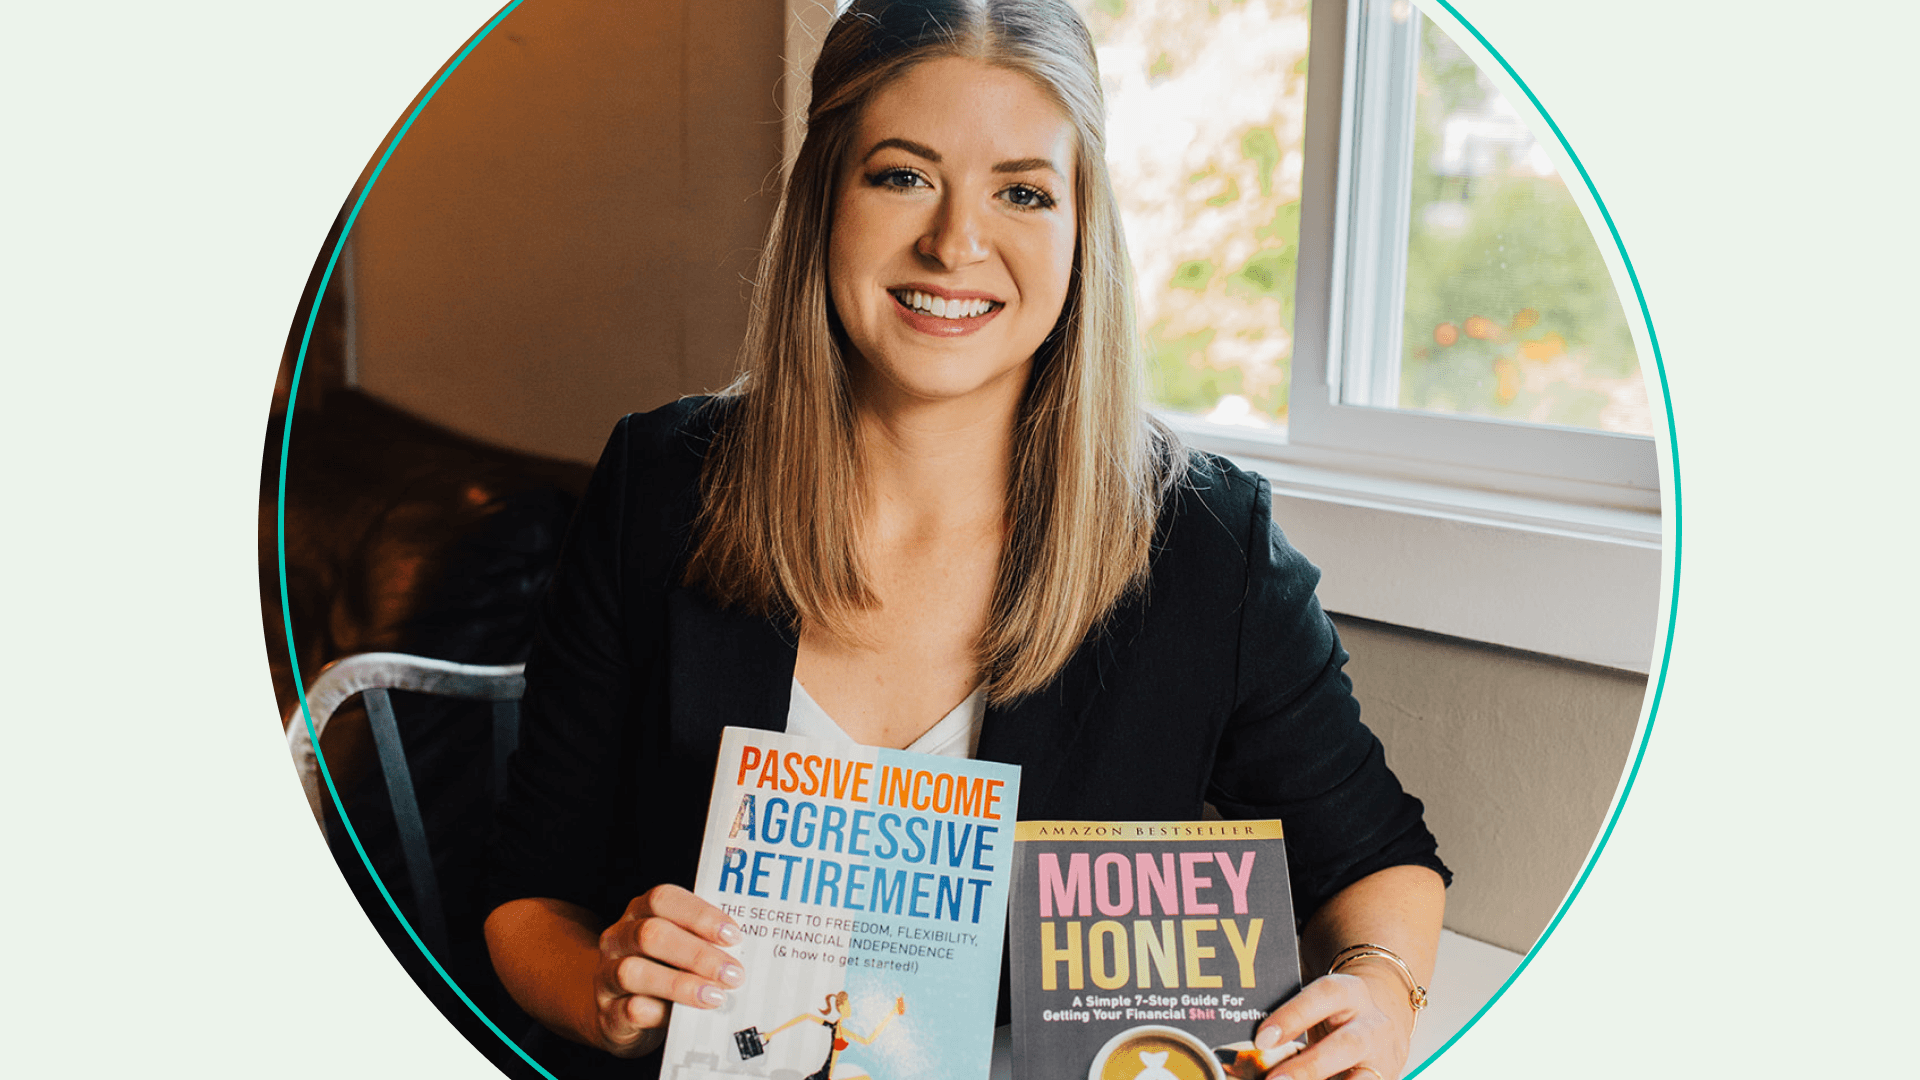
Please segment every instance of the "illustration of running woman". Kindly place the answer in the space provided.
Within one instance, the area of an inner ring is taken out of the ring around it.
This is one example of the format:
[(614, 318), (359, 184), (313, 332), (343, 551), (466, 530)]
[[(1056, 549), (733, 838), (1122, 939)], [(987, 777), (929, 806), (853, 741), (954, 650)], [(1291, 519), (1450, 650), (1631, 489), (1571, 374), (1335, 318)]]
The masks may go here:
[(865, 1070), (850, 1064), (847, 1069), (836, 1071), (839, 1054), (853, 1042), (869, 1046), (896, 1016), (904, 1015), (906, 1008), (903, 996), (896, 999), (895, 1006), (863, 1037), (846, 1027), (852, 1018), (849, 1006), (849, 995), (844, 991), (826, 995), (821, 1014), (803, 1013), (760, 1037), (769, 1043), (775, 1035), (800, 1023), (809, 1021), (828, 1027), (830, 1042), (827, 1058), (820, 1069), (804, 1080), (872, 1080)]

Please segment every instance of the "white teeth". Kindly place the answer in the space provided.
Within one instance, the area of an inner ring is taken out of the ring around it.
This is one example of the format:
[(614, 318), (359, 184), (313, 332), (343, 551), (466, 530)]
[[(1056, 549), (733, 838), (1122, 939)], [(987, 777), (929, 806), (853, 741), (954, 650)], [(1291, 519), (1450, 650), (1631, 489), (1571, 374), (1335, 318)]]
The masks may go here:
[(893, 294), (906, 306), (920, 313), (946, 319), (956, 319), (976, 317), (986, 313), (993, 308), (993, 301), (978, 299), (973, 300), (945, 299), (918, 291), (903, 291)]

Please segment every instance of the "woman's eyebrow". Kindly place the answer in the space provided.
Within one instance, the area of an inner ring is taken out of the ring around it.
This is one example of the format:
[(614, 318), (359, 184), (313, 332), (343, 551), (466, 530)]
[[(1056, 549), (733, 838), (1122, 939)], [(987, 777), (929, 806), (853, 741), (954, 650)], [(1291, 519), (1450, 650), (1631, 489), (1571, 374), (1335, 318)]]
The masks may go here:
[[(861, 160), (867, 160), (885, 149), (901, 149), (935, 164), (942, 163), (942, 156), (932, 148), (905, 138), (889, 137), (876, 143)], [(994, 174), (1006, 174), (1039, 171), (1048, 171), (1061, 176), (1065, 175), (1050, 159), (1043, 157), (1030, 157), (999, 162), (992, 167)]]
[(890, 137), (876, 143), (862, 160), (869, 159), (882, 150), (892, 148), (902, 149), (936, 164), (942, 161), (941, 155), (931, 148), (904, 138)]
[(1001, 162), (994, 165), (992, 171), (997, 174), (1016, 173), (1039, 171), (1049, 171), (1064, 176), (1060, 169), (1049, 159), (1042, 157), (1031, 157)]

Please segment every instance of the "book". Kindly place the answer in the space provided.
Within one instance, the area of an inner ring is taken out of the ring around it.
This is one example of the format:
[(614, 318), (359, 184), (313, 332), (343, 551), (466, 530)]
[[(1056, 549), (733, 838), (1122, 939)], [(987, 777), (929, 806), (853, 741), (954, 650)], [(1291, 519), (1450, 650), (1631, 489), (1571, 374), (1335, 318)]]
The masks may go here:
[(1281, 822), (1269, 821), (1120, 822), (1022, 821), (1017, 826), (1010, 936), (1014, 1080), (1253, 1080), (1286, 1053), (1261, 1054), (1251, 1042), (1259, 1021), (1302, 986)]
[(729, 949), (745, 970), (745, 982), (716, 1010), (676, 1007), (670, 1016), (661, 1080), (756, 1076), (772, 1080), (841, 1080), (854, 1076), (980, 1079), (988, 1074), (1010, 889), (1019, 769), (1009, 764), (934, 756), (728, 726), (723, 734), (694, 892), (728, 913), (742, 930), (743, 942)]

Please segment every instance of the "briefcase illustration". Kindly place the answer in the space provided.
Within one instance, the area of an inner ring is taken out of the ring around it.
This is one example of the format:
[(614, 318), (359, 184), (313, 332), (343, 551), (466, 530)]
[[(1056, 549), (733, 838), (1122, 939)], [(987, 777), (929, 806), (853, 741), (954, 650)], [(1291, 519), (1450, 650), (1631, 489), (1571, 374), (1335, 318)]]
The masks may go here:
[(733, 1036), (740, 1056), (743, 1061), (752, 1059), (765, 1053), (764, 1041), (756, 1026), (735, 1032)]

